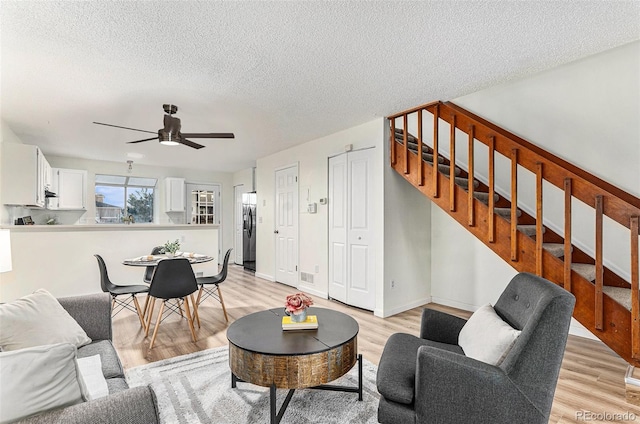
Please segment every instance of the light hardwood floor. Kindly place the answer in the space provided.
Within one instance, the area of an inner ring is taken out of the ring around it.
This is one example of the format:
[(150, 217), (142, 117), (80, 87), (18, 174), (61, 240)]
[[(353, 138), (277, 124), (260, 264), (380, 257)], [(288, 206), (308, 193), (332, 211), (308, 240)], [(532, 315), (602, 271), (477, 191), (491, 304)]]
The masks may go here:
[[(599, 420), (581, 418), (579, 414), (588, 411), (599, 414), (635, 414), (635, 420), (627, 421), (619, 420), (614, 422), (640, 422), (640, 408), (625, 402), (624, 375), (628, 364), (601, 342), (570, 335), (554, 399), (550, 423), (581, 423), (586, 422), (605, 423), (612, 422), (612, 415)], [(186, 320), (181, 320), (178, 314), (173, 314), (162, 323), (153, 349), (149, 350), (150, 337), (145, 338), (136, 315), (125, 311), (113, 319), (114, 343), (124, 367), (128, 368), (196, 351), (227, 345), (226, 332), (228, 325), (225, 321), (220, 304), (213, 299), (208, 299), (199, 308), (202, 327), (197, 331), (198, 341), (193, 344)], [(230, 322), (250, 313), (265, 309), (283, 306), (285, 296), (294, 293), (295, 288), (257, 278), (237, 266), (229, 266), (229, 277), (221, 286)], [(350, 307), (338, 302), (314, 297), (315, 305), (334, 309), (347, 313), (355, 318), (360, 326), (358, 341), (359, 352), (371, 362), (377, 365), (387, 338), (396, 331), (418, 335), (422, 306), (385, 319), (374, 316), (372, 312)], [(467, 318), (471, 313), (430, 303), (429, 307)]]

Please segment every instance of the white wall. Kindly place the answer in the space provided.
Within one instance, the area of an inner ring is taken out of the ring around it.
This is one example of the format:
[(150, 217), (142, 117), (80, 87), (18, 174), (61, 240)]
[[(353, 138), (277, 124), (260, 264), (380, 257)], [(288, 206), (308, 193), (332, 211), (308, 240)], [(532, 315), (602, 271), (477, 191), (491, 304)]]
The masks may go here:
[(376, 311), (377, 315), (385, 317), (431, 302), (431, 272), (432, 264), (431, 241), (432, 234), (431, 225), (431, 201), (389, 166), (390, 154), (388, 137), (385, 136), (384, 200), (384, 283), (381, 287), (384, 304), (382, 311)]
[[(2, 157), (2, 143), (17, 143), (21, 144), (21, 140), (17, 136), (11, 129), (4, 121), (5, 120), (0, 119), (0, 164)], [(10, 222), (9, 211), (4, 207), (0, 207), (0, 224)], [(0, 169), (0, 188), (2, 185), (2, 181), (3, 175)], [(0, 205), (3, 205), (2, 198), (2, 194), (0, 189)], [(24, 215), (29, 215), (25, 213)]]
[[(565, 159), (636, 196), (640, 196), (640, 95), (640, 42), (636, 42), (518, 81), (488, 89), (453, 100), (453, 102)], [(457, 224), (436, 206), (432, 206), (432, 263), (437, 265), (432, 268), (432, 296), (436, 302), (473, 310), (487, 302), (494, 302), (515, 271), (468, 232), (458, 229)], [(605, 264), (624, 277), (628, 277), (629, 250), (628, 233), (609, 222), (605, 222)], [(579, 202), (574, 201), (574, 243), (587, 252), (593, 251), (594, 225), (592, 208), (580, 207)], [(545, 186), (545, 224), (562, 234), (562, 215), (558, 210), (563, 202), (557, 191)], [(531, 176), (524, 176), (519, 183), (519, 206), (530, 212), (534, 211)], [(448, 145), (448, 131), (441, 135)], [(508, 187), (508, 182), (498, 181), (499, 186)]]
[(248, 192), (254, 191), (254, 168), (248, 168), (243, 170), (238, 171), (233, 174), (233, 185), (236, 186), (243, 185), (243, 191)]
[[(258, 200), (257, 249), (257, 275), (273, 280), (275, 275), (274, 203), (275, 195), (275, 170), (288, 165), (298, 164), (299, 180), (299, 271), (314, 274), (314, 285), (300, 282), (300, 288), (317, 295), (326, 297), (328, 292), (328, 207), (318, 204), (320, 198), (328, 198), (328, 158), (343, 152), (345, 145), (352, 144), (354, 150), (371, 147), (376, 149), (373, 174), (377, 180), (373, 182), (376, 208), (375, 212), (380, 229), (382, 229), (383, 189), (383, 154), (382, 149), (383, 119), (375, 120), (271, 155), (257, 160), (256, 188)], [(376, 244), (376, 276), (382, 276), (382, 230), (380, 236)], [(310, 214), (305, 210), (309, 202), (318, 202), (317, 214)], [(314, 272), (317, 265), (319, 272)]]

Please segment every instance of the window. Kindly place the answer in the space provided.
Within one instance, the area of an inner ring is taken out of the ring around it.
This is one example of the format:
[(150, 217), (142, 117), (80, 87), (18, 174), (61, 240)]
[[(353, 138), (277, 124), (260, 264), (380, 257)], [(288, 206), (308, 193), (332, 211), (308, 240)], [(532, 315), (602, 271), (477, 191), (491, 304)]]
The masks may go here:
[(95, 182), (96, 223), (123, 223), (132, 218), (134, 223), (149, 223), (154, 221), (154, 195), (157, 179), (149, 178), (96, 174)]

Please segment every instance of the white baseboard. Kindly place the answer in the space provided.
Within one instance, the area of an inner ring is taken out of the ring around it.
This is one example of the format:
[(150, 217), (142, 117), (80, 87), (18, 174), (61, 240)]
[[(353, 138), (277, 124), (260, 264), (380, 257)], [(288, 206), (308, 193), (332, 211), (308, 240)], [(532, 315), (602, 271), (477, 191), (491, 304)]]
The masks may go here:
[(328, 299), (328, 293), (318, 290), (312, 287), (301, 284), (300, 283), (297, 287), (298, 290), (302, 291), (317, 297), (319, 298)]
[(463, 310), (472, 312), (478, 309), (479, 306), (468, 304), (463, 302), (459, 302), (454, 300), (436, 297), (432, 297), (432, 302), (445, 306), (451, 307)]
[(273, 282), (275, 282), (275, 277), (269, 275), (256, 272), (255, 275), (255, 277), (267, 280)]
[(431, 302), (432, 301), (431, 297), (424, 297), (426, 298), (419, 299), (412, 302), (387, 310), (382, 311), (378, 309), (374, 310), (374, 315), (384, 318), (421, 306)]

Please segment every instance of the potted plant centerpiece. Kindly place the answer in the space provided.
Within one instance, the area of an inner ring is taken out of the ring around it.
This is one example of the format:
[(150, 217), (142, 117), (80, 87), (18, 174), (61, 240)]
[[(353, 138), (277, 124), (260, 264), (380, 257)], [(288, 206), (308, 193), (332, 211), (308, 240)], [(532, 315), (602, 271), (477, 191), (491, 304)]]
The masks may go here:
[(297, 293), (293, 295), (289, 295), (286, 297), (285, 310), (288, 315), (290, 315), (292, 322), (304, 322), (307, 317), (307, 308), (312, 305), (313, 305), (313, 301), (310, 297), (303, 293)]
[(163, 252), (169, 257), (173, 257), (175, 254), (180, 248), (180, 244), (178, 239), (177, 239), (173, 242), (168, 241), (164, 244), (163, 248)]

